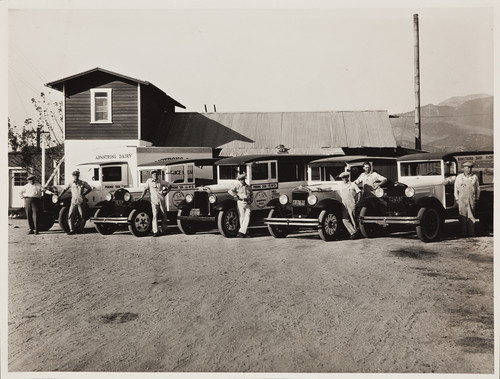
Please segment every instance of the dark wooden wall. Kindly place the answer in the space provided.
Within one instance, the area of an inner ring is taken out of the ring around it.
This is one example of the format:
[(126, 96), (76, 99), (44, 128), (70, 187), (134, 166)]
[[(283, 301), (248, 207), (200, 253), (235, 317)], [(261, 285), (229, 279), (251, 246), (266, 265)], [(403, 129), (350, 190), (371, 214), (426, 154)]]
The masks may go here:
[[(162, 116), (164, 112), (175, 112), (175, 106), (169, 99), (156, 88), (152, 86), (147, 86), (141, 85), (141, 139), (146, 141), (153, 142), (156, 140), (156, 132), (162, 132), (159, 127)], [(162, 131), (166, 133), (166, 129)]]
[[(88, 75), (66, 82), (65, 86), (66, 102), (65, 108), (66, 128), (66, 139), (108, 139), (112, 140), (127, 139), (138, 139), (138, 94), (137, 83), (101, 72), (95, 72)], [(105, 123), (91, 124), (91, 106), (90, 89), (95, 88), (112, 88), (112, 124)]]

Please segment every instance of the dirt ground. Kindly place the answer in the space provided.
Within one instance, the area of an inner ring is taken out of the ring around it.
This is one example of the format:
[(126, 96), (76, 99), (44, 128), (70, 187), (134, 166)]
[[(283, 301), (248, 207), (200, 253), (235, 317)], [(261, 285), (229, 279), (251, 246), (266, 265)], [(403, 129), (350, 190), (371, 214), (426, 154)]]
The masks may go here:
[(493, 292), (493, 237), (455, 238), (457, 223), (446, 224), (446, 234), (440, 242), (424, 244), (412, 233), (367, 240), (324, 242), (314, 233), (295, 235), (279, 240), (269, 236), (265, 228), (251, 229), (252, 239), (226, 239), (214, 231), (187, 237), (172, 226), (166, 236), (137, 238), (125, 231), (104, 237), (88, 227), (85, 234), (69, 236), (61, 232), (57, 225), (39, 236), (27, 235), (26, 220), (9, 220), (8, 372), (27, 371), (164, 372), (413, 373), (494, 373)]

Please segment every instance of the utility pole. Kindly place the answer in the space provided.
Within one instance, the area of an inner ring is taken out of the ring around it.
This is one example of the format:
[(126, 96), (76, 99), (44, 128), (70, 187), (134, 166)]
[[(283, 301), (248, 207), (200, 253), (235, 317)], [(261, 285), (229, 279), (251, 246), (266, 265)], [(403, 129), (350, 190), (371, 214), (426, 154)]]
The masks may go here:
[(420, 78), (419, 45), (419, 25), (418, 14), (413, 14), (414, 36), (414, 48), (415, 70), (415, 135), (415, 149), (421, 150), (422, 146), (421, 133), (421, 126), (420, 103)]

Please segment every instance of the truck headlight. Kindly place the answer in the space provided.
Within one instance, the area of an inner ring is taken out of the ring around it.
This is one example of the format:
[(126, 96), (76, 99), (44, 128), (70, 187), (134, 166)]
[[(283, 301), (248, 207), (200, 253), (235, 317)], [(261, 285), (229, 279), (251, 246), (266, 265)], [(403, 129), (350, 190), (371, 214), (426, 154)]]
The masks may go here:
[(383, 197), (384, 193), (384, 190), (382, 188), (378, 187), (374, 192), (375, 196), (379, 198)]
[(57, 203), (59, 199), (58, 195), (54, 194), (55, 195), (52, 195), (51, 199), (52, 203), (56, 204)]
[(307, 199), (307, 203), (312, 206), (314, 206), (318, 201), (318, 199), (316, 195), (309, 195)]
[(191, 203), (193, 200), (193, 195), (189, 194), (187, 194), (185, 198), (185, 199), (187, 203)]
[(130, 193), (129, 192), (125, 192), (123, 197), (125, 202), (126, 200), (127, 202), (131, 200), (132, 197)]
[(288, 203), (289, 199), (287, 195), (285, 194), (281, 194), (279, 197), (279, 203), (282, 205), (286, 205)]
[(113, 197), (113, 195), (110, 191), (105, 197), (106, 201), (112, 201)]
[(407, 187), (405, 190), (405, 195), (408, 197), (413, 197), (415, 195), (415, 191), (413, 187)]
[(213, 195), (210, 195), (208, 199), (210, 204), (214, 204), (216, 202), (217, 198), (216, 196), (212, 194)]

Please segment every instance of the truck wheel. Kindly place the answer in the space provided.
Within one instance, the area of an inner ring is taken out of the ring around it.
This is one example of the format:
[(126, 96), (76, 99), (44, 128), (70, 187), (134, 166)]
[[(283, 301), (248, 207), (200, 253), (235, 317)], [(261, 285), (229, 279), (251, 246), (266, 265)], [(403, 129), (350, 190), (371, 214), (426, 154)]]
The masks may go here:
[(128, 217), (128, 227), (130, 232), (137, 237), (142, 237), (148, 235), (152, 229), (152, 214), (151, 214), (144, 210), (138, 209), (133, 209)]
[[(385, 228), (379, 225), (369, 223), (365, 224), (361, 222), (359, 222), (359, 228), (362, 235), (366, 238), (371, 238), (383, 236), (388, 234), (387, 231), (387, 227)], [(360, 210), (359, 218), (361, 218), (367, 215), (370, 213), (369, 209), (366, 207), (362, 207), (361, 212)]]
[(331, 241), (338, 238), (341, 229), (339, 223), (340, 218), (338, 214), (331, 210), (324, 210), (320, 212), (319, 218), (319, 234), (321, 238), (325, 241)]
[[(277, 225), (267, 225), (268, 227), (269, 233), (275, 238), (286, 238), (289, 233), (289, 228), (285, 226)], [(275, 209), (271, 209), (269, 213), (268, 218), (281, 218), (283, 213), (279, 210)]]
[(60, 227), (64, 232), (68, 233), (70, 230), (68, 222), (68, 216), (69, 208), (66, 206), (62, 206), (59, 212), (58, 221)]
[[(188, 221), (184, 221), (177, 219), (177, 225), (181, 232), (187, 235), (191, 235), (196, 233), (196, 230), (194, 226), (193, 222)], [(178, 212), (178, 216), (182, 216), (189, 215), (189, 209), (179, 209)]]
[(218, 228), (221, 234), (225, 237), (229, 238), (236, 237), (239, 229), (239, 219), (238, 214), (236, 208), (232, 207), (219, 212), (218, 217)]
[(417, 216), (420, 221), (420, 225), (417, 226), (416, 229), (417, 234), (420, 240), (424, 242), (431, 242), (435, 240), (440, 233), (442, 226), (443, 221), (438, 210), (434, 208), (421, 208), (419, 211)]
[(41, 231), (48, 231), (53, 225), (55, 221), (53, 215), (49, 212), (41, 212), (41, 213), (38, 220), (38, 230)]
[[(100, 234), (105, 235), (110, 235), (114, 233), (118, 228), (118, 224), (102, 223), (96, 223), (98, 222), (94, 223), (95, 227), (95, 228)], [(108, 216), (108, 212), (102, 208), (97, 210), (94, 217), (104, 217)]]

